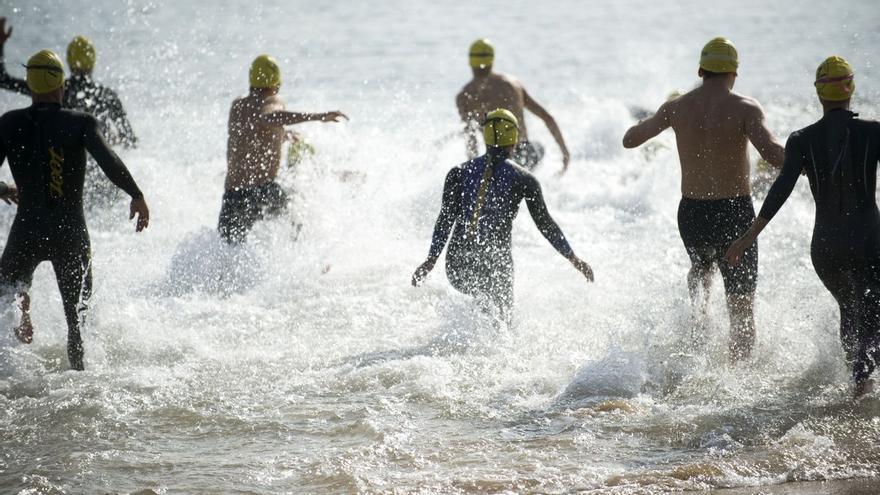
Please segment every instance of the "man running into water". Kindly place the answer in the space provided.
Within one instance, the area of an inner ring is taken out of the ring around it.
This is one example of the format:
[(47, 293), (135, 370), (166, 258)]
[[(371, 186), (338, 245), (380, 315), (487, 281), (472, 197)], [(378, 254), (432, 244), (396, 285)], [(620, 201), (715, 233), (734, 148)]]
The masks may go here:
[(518, 120), (510, 111), (497, 109), (489, 113), (483, 129), (487, 150), (485, 154), (450, 170), (445, 181), (441, 210), (435, 226), (428, 258), (414, 273), (412, 283), (417, 287), (433, 268), (451, 233), (452, 237), (446, 259), (446, 270), (449, 281), (459, 291), (476, 297), (498, 309), (504, 321), (510, 322), (513, 299), (513, 263), (511, 249), (511, 233), (513, 221), (518, 212), (521, 201), (525, 200), (532, 218), (540, 231), (556, 250), (570, 261), (589, 281), (593, 280), (592, 269), (575, 255), (563, 233), (547, 210), (539, 184), (535, 177), (509, 159), (518, 142)]
[(563, 158), (563, 173), (567, 170), (570, 160), (570, 155), (561, 132), (554, 118), (528, 94), (521, 83), (509, 75), (493, 72), (494, 49), (487, 39), (479, 39), (470, 46), (469, 61), (473, 74), (473, 79), (464, 86), (457, 96), (456, 103), (461, 118), (465, 125), (468, 158), (475, 158), (478, 154), (477, 132), (480, 124), (488, 112), (497, 108), (509, 109), (519, 121), (519, 138), (511, 158), (522, 166), (529, 170), (534, 170), (543, 157), (545, 149), (540, 144), (529, 141), (524, 118), (524, 109), (528, 109), (544, 122), (560, 148)]
[(218, 228), (221, 237), (229, 243), (243, 243), (255, 223), (267, 214), (276, 216), (287, 207), (287, 195), (275, 181), (280, 164), (282, 143), (286, 140), (294, 140), (295, 136), (291, 131), (285, 132), (284, 126), (310, 121), (335, 122), (347, 117), (339, 111), (311, 114), (285, 111), (283, 101), (277, 94), (281, 84), (280, 68), (274, 59), (266, 55), (260, 55), (252, 63), (249, 74), (250, 84), (249, 94), (234, 101), (231, 108), (228, 125), (227, 172)]
[(819, 121), (792, 134), (786, 143), (784, 167), (772, 186), (757, 218), (749, 229), (731, 245), (725, 257), (732, 264), (740, 264), (759, 235), (790, 195), (802, 171), (807, 176), (817, 208), (811, 245), (811, 257), (816, 273), (838, 303), (840, 311), (840, 337), (855, 385), (855, 395), (859, 396), (872, 390), (873, 382), (870, 378), (880, 359), (880, 215), (876, 201), (876, 185), (877, 167), (880, 160), (880, 123), (856, 118), (858, 114), (848, 110), (855, 87), (853, 69), (844, 59), (834, 56), (825, 60), (817, 69), (815, 86), (825, 114)]
[(749, 357), (755, 339), (753, 305), (757, 276), (758, 256), (757, 245), (749, 249), (741, 266), (732, 266), (722, 259), (727, 246), (747, 229), (754, 217), (751, 195), (747, 146), (750, 141), (763, 158), (776, 167), (781, 166), (785, 152), (766, 126), (762, 108), (754, 99), (731, 92), (737, 76), (738, 56), (732, 42), (723, 38), (715, 38), (707, 43), (701, 53), (699, 75), (704, 80), (702, 85), (678, 98), (664, 103), (655, 114), (629, 129), (623, 139), (624, 148), (638, 147), (670, 126), (674, 130), (680, 159), (682, 196), (678, 211), (679, 231), (692, 265), (688, 274), (689, 293), (697, 308), (698, 322), (704, 320), (714, 266), (718, 266), (723, 277), (731, 326), (730, 356), (733, 361)]
[[(26, 292), (38, 263), (51, 260), (58, 282), (68, 328), (68, 355), (70, 368), (83, 370), (83, 349), (80, 331), (80, 316), (91, 293), (91, 263), (90, 242), (83, 211), (82, 196), (87, 150), (111, 181), (131, 196), (130, 218), (137, 216), (136, 232), (146, 228), (149, 221), (149, 210), (141, 192), (123, 163), (104, 141), (96, 118), (85, 113), (62, 108), (64, 85), (63, 65), (59, 57), (49, 50), (42, 50), (29, 59), (27, 65), (27, 83), (31, 92), (33, 104), (27, 108), (7, 112), (0, 119), (0, 165), (7, 157), (17, 189), (18, 209), (0, 260), (0, 284), (7, 299), (18, 292), (22, 297), (21, 305), (22, 313), (21, 324), (14, 331), (23, 343), (30, 343), (34, 337), (29, 315), (29, 297)], [(9, 190), (1, 196), (6, 199), (15, 196), (15, 190)]]

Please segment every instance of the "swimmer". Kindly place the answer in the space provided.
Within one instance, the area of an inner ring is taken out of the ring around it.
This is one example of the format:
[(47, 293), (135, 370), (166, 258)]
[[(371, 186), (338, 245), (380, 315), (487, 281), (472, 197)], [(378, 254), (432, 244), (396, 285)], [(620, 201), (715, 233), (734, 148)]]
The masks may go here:
[(18, 201), (18, 208), (0, 262), (0, 290), (7, 299), (18, 293), (21, 298), (22, 322), (14, 332), (22, 342), (31, 343), (33, 335), (29, 312), (30, 299), (26, 292), (38, 264), (45, 260), (52, 263), (60, 289), (68, 330), (68, 358), (71, 369), (83, 370), (83, 349), (80, 328), (92, 284), (90, 241), (84, 217), (82, 197), (87, 151), (115, 185), (131, 196), (130, 219), (137, 216), (136, 231), (143, 231), (149, 224), (149, 210), (141, 192), (124, 164), (103, 139), (98, 122), (94, 116), (62, 107), (65, 86), (63, 64), (56, 53), (43, 49), (29, 59), (27, 65), (27, 83), (33, 100), (30, 107), (9, 111), (0, 117), (0, 164), (7, 158), (16, 186), (0, 185), (0, 199)]
[(281, 73), (277, 62), (269, 55), (260, 55), (252, 63), (249, 74), (250, 90), (248, 95), (234, 100), (230, 112), (228, 124), (227, 171), (218, 228), (221, 237), (230, 244), (243, 243), (255, 223), (266, 216), (278, 215), (286, 209), (288, 201), (287, 193), (275, 182), (281, 162), (281, 150), (283, 142), (297, 140), (297, 134), (285, 130), (285, 126), (311, 121), (337, 122), (348, 117), (339, 111), (312, 114), (286, 111), (282, 99), (277, 95), (281, 85)]
[(858, 114), (850, 111), (850, 102), (855, 89), (854, 73), (849, 63), (841, 57), (831, 56), (818, 67), (814, 83), (823, 111), (823, 117), (815, 123), (791, 134), (786, 144), (784, 167), (769, 191), (758, 216), (749, 229), (728, 248), (725, 257), (733, 266), (740, 264), (759, 235), (789, 197), (801, 173), (805, 171), (816, 206), (815, 222), (811, 244), (811, 259), (817, 275), (838, 303), (840, 312), (840, 337), (855, 386), (855, 395), (860, 396), (872, 390), (873, 384), (871, 377), (880, 358), (880, 215), (876, 201), (876, 178), (880, 152), (880, 122), (857, 118)]
[(593, 272), (588, 264), (575, 255), (564, 234), (547, 210), (539, 183), (533, 175), (509, 159), (518, 142), (518, 121), (511, 111), (497, 109), (489, 113), (482, 127), (487, 149), (485, 154), (450, 170), (445, 181), (441, 210), (435, 226), (428, 258), (416, 270), (412, 278), (412, 284), (417, 287), (433, 268), (451, 234), (446, 260), (447, 277), (454, 288), (463, 293), (474, 296), (496, 308), (506, 322), (510, 322), (513, 302), (513, 262), (511, 248), (511, 234), (513, 221), (518, 212), (520, 203), (524, 200), (538, 229), (557, 251), (570, 261), (589, 281), (593, 281)]
[(511, 76), (493, 71), (494, 49), (489, 40), (479, 39), (470, 46), (469, 61), (474, 78), (464, 86), (457, 96), (456, 101), (459, 114), (465, 125), (464, 131), (467, 138), (467, 157), (473, 160), (478, 154), (477, 134), (480, 126), (489, 111), (498, 108), (504, 108), (512, 112), (519, 122), (519, 139), (511, 156), (513, 160), (528, 170), (533, 171), (543, 158), (545, 148), (540, 144), (529, 141), (524, 118), (524, 109), (528, 110), (540, 118), (545, 124), (557, 143), (562, 153), (563, 163), (562, 174), (567, 170), (570, 160), (570, 154), (558, 125), (552, 115), (533, 99), (518, 80)]
[(731, 328), (729, 355), (735, 361), (749, 356), (755, 340), (755, 332), (753, 311), (758, 261), (757, 245), (750, 248), (742, 264), (733, 266), (722, 259), (727, 246), (747, 229), (754, 217), (750, 185), (750, 165), (746, 147), (750, 141), (766, 161), (779, 168), (783, 162), (784, 151), (766, 125), (762, 107), (755, 99), (732, 92), (737, 75), (738, 55), (732, 43), (725, 38), (715, 38), (707, 43), (701, 53), (698, 75), (703, 79), (702, 85), (661, 105), (657, 112), (629, 129), (623, 139), (623, 147), (636, 148), (671, 126), (675, 133), (681, 167), (681, 199), (678, 211), (679, 232), (691, 262), (687, 279), (691, 298), (696, 308), (697, 322), (701, 325), (705, 318), (712, 275), (716, 266), (720, 269), (724, 282)]

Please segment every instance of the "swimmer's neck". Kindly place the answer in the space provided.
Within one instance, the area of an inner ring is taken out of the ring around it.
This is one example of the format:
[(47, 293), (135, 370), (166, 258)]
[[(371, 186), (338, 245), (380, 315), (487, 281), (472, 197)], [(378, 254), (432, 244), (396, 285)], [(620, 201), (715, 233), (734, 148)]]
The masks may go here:
[(64, 89), (60, 88), (56, 90), (48, 93), (32, 94), (32, 104), (45, 103), (54, 103), (61, 104), (63, 99), (63, 90)]
[(823, 113), (826, 114), (834, 110), (850, 110), (850, 105), (851, 99), (847, 99), (842, 101), (831, 101), (819, 99), (823, 107)]

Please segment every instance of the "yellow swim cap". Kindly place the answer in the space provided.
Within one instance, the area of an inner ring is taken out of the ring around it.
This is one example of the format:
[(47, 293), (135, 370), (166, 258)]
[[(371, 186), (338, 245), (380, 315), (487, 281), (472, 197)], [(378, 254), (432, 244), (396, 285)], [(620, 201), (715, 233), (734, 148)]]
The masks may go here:
[(716, 37), (708, 42), (703, 48), (701, 52), (700, 63), (700, 68), (715, 73), (727, 73), (736, 72), (738, 65), (738, 54), (734, 46), (730, 40), (722, 37)]
[(471, 67), (476, 68), (486, 68), (492, 66), (494, 59), (494, 49), (488, 39), (479, 39), (470, 45), (469, 56), (469, 62)]
[(505, 147), (517, 144), (518, 140), (518, 121), (513, 113), (505, 109), (497, 109), (490, 112), (487, 116), (483, 124), (483, 132), (486, 145), (491, 146)]
[(63, 64), (59, 56), (50, 50), (41, 50), (32, 56), (28, 61), (26, 66), (26, 82), (32, 93), (37, 94), (49, 93), (63, 86), (64, 82), (64, 73)]
[(816, 79), (814, 84), (816, 88), (819, 98), (829, 101), (842, 101), (851, 98), (855, 90), (854, 75), (853, 69), (847, 61), (841, 57), (837, 56), (831, 56), (824, 61), (818, 68), (816, 72)]
[(67, 61), (71, 70), (80, 70), (90, 72), (94, 69), (96, 58), (96, 52), (94, 47), (90, 40), (82, 36), (76, 36), (69, 44), (67, 48)]
[(281, 86), (281, 76), (280, 69), (275, 59), (268, 55), (262, 54), (253, 60), (249, 73), (250, 86), (254, 88), (269, 88)]

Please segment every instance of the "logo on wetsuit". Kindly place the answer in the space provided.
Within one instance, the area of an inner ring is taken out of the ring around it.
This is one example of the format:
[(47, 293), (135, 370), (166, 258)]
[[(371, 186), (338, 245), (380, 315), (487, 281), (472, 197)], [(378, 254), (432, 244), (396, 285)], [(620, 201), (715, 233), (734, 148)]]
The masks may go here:
[(63, 179), (62, 175), (64, 158), (61, 150), (57, 151), (51, 147), (47, 149), (49, 154), (50, 178), (49, 187), (50, 191), (55, 198), (64, 196), (63, 185)]

